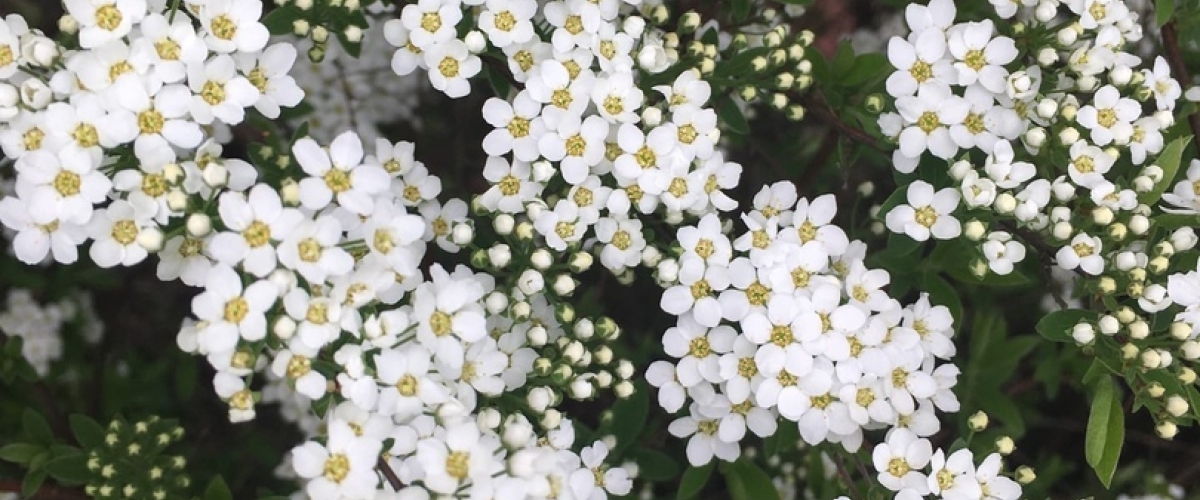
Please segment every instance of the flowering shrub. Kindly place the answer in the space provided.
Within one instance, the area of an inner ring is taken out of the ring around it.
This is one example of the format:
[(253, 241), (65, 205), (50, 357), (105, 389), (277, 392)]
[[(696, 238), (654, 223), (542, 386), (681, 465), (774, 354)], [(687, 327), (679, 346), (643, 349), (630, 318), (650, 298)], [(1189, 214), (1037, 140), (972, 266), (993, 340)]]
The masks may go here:
[(1172, 458), (1197, 453), (1177, 435), (1200, 418), (1194, 363), (1200, 358), (1200, 165), (1192, 139), (1200, 130), (1188, 69), (1200, 60), (1200, 4), (1190, 0), (932, 0), (855, 16), (838, 1), (495, 0), (66, 0), (0, 21), (0, 220), (5, 228), (0, 399), (0, 498), (403, 499), (806, 498), (994, 500), (1121, 494), (1180, 499), (1195, 481), (1195, 467), (1175, 472)]

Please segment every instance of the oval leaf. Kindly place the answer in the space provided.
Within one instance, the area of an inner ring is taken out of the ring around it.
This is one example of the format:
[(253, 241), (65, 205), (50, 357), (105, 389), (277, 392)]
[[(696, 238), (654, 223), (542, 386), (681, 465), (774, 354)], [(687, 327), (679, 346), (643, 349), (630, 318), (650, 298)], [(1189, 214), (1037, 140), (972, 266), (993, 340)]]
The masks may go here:
[(708, 482), (714, 465), (712, 461), (707, 464), (700, 467), (689, 467), (683, 474), (676, 497), (677, 500), (684, 500), (695, 497), (703, 488)]
[(1074, 342), (1070, 332), (1080, 320), (1096, 320), (1098, 312), (1079, 309), (1057, 311), (1046, 315), (1037, 323), (1036, 328), (1039, 334), (1046, 339), (1057, 342)]
[(1092, 400), (1085, 441), (1085, 455), (1087, 462), (1094, 470), (1102, 484), (1107, 488), (1111, 483), (1120, 455), (1124, 439), (1124, 413), (1115, 383), (1111, 377), (1104, 377), (1097, 382)]
[(1165, 147), (1158, 157), (1156, 163), (1163, 171), (1162, 179), (1152, 190), (1139, 195), (1139, 202), (1149, 205), (1157, 203), (1168, 187), (1172, 185), (1180, 166), (1184, 149), (1191, 139), (1191, 135), (1175, 139)]

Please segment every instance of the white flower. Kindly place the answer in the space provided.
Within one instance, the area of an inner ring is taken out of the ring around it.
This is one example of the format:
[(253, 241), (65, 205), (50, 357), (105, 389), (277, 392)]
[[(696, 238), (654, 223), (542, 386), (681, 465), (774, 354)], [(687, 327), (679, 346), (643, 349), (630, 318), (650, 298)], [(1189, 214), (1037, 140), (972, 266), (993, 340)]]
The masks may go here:
[(1173, 110), (1176, 102), (1183, 94), (1180, 83), (1170, 76), (1170, 66), (1164, 57), (1157, 56), (1153, 70), (1144, 68), (1143, 73), (1145, 79), (1143, 86), (1150, 89), (1155, 96), (1157, 108), (1161, 110)]
[(89, 234), (94, 241), (88, 254), (98, 266), (106, 268), (118, 265), (131, 266), (145, 259), (149, 252), (136, 241), (140, 232), (147, 224), (147, 220), (136, 217), (134, 207), (124, 200), (117, 200), (104, 209), (97, 211), (88, 223)]
[(103, 202), (111, 188), (111, 181), (96, 169), (88, 153), (72, 148), (63, 148), (56, 154), (44, 151), (35, 151), (24, 156), (14, 165), (18, 174), (16, 192), (28, 205), (28, 214), (33, 223), (47, 225), (57, 221), (83, 225), (91, 218), (94, 204)]
[(319, 399), (325, 395), (327, 388), (327, 381), (323, 374), (311, 368), (312, 358), (318, 355), (318, 350), (310, 348), (297, 338), (293, 338), (286, 349), (281, 350), (272, 361), (271, 370), (276, 376), (288, 378), (289, 383), (293, 384), (297, 392), (313, 400)]
[(660, 306), (664, 312), (679, 316), (691, 311), (702, 326), (715, 327), (720, 321), (722, 316), (720, 303), (714, 295), (727, 288), (730, 284), (727, 270), (724, 265), (705, 265), (700, 258), (691, 258), (680, 261), (679, 284), (666, 290), (661, 297)]
[(288, 74), (294, 64), (297, 54), (296, 49), (292, 44), (278, 43), (268, 47), (260, 53), (242, 53), (235, 56), (238, 68), (256, 88), (261, 95), (254, 105), (256, 109), (266, 117), (273, 119), (278, 118), (282, 107), (294, 107), (304, 98), (304, 92), (297, 84), (293, 77)]
[(235, 61), (227, 55), (218, 55), (202, 65), (199, 64), (188, 66), (188, 85), (194, 94), (191, 101), (190, 111), (196, 122), (206, 125), (210, 124), (216, 119), (230, 125), (239, 124), (244, 118), (244, 109), (255, 104), (260, 96), (258, 89), (244, 77), (237, 75)]
[(144, 168), (148, 166), (159, 166), (173, 162), (177, 159), (174, 147), (189, 149), (197, 147), (204, 138), (204, 133), (199, 125), (187, 118), (188, 108), (187, 104), (190, 97), (188, 89), (181, 85), (171, 85), (164, 87), (155, 95), (151, 96), (136, 79), (122, 79), (112, 86), (119, 103), (127, 110), (135, 114), (139, 134), (134, 142), (134, 152)]
[(304, 216), (296, 210), (283, 207), (279, 195), (272, 187), (260, 184), (251, 189), (248, 196), (232, 191), (222, 193), (217, 206), (221, 219), (228, 230), (215, 235), (209, 248), (214, 259), (228, 266), (241, 264), (246, 271), (262, 278), (275, 269), (277, 261), (276, 251), (272, 243), (288, 237)]
[(982, 491), (986, 492), (982, 500), (1015, 500), (1021, 497), (1021, 488), (1019, 484), (1011, 479), (1000, 475), (1002, 460), (1000, 454), (992, 453), (976, 468), (975, 477), (979, 484)]
[(1090, 129), (1092, 141), (1099, 146), (1104, 146), (1115, 141), (1118, 144), (1126, 144), (1133, 134), (1132, 122), (1141, 116), (1141, 105), (1132, 99), (1122, 97), (1116, 87), (1106, 85), (1098, 90), (1094, 96), (1093, 103), (1079, 109), (1077, 117), (1078, 123)]
[(206, 0), (200, 11), (199, 19), (208, 34), (204, 41), (212, 51), (218, 53), (227, 53), (238, 51), (245, 53), (253, 53), (262, 50), (269, 38), (270, 34), (265, 26), (259, 22), (262, 10), (262, 3), (255, 0)]
[(995, 273), (999, 275), (1006, 275), (1012, 272), (1015, 264), (1025, 259), (1026, 249), (1022, 243), (1012, 240), (1011, 234), (1004, 232), (991, 232), (982, 246), (983, 253), (988, 262), (988, 267)]
[(957, 74), (957, 85), (966, 86), (977, 83), (993, 93), (1003, 93), (1008, 73), (1004, 66), (1012, 62), (1018, 53), (1013, 39), (1002, 36), (992, 38), (995, 31), (991, 20), (985, 20), (981, 22), (970, 22), (960, 25), (959, 29), (952, 31), (947, 42), (949, 52), (958, 60), (953, 64)]
[(473, 419), (465, 419), (459, 423), (448, 425), (444, 436), (423, 439), (417, 443), (416, 460), (425, 471), (424, 484), (431, 491), (445, 495), (452, 495), (467, 481), (482, 480), (503, 470), (502, 465), (493, 455), (494, 451), (489, 445), (494, 440), (482, 439), (478, 428)]
[(64, 0), (64, 5), (71, 16), (80, 24), (79, 39), (80, 46), (85, 49), (95, 48), (111, 40), (119, 39), (129, 33), (133, 25), (138, 23), (146, 15), (147, 7), (145, 0)]
[(1093, 188), (1106, 180), (1104, 176), (1114, 165), (1115, 160), (1098, 147), (1088, 144), (1084, 141), (1079, 141), (1072, 145), (1069, 151), (1071, 159), (1068, 170), (1071, 180), (1081, 187)]
[(13, 33), (6, 23), (0, 22), (0, 80), (7, 80), (18, 72), (18, 65), (20, 61), (19, 55), (21, 54), (19, 39), (17, 35)]
[(582, 119), (572, 115), (563, 115), (555, 124), (552, 132), (542, 135), (538, 143), (539, 150), (546, 159), (559, 162), (559, 168), (565, 181), (571, 184), (577, 184), (584, 181), (592, 172), (592, 168), (601, 162), (605, 157), (605, 141), (609, 133), (609, 127), (603, 118), (593, 115)]
[(371, 498), (378, 488), (379, 478), (374, 468), (382, 449), (382, 442), (370, 436), (359, 436), (348, 422), (335, 418), (328, 426), (328, 439), (325, 447), (311, 440), (292, 450), (292, 463), (297, 474), (308, 481), (305, 490), (311, 498)]
[(951, 26), (956, 15), (956, 8), (953, 0), (931, 0), (928, 5), (910, 4), (905, 10), (905, 20), (911, 30), (915, 33), (931, 28), (944, 31)]
[[(1176, 183), (1171, 192), (1162, 194), (1163, 201), (1179, 208), (1180, 212), (1195, 212), (1200, 211), (1200, 160), (1193, 159), (1190, 163), (1185, 178)], [(1165, 209), (1169, 211), (1175, 211), (1175, 209)]]
[(646, 244), (642, 230), (642, 223), (640, 219), (619, 217), (613, 218), (604, 217), (599, 219), (594, 226), (597, 238), (601, 243), (605, 243), (601, 252), (600, 261), (606, 268), (618, 272), (628, 268), (636, 267), (641, 260), (641, 253)]
[(490, 98), (483, 104), (482, 113), (484, 120), (496, 128), (485, 137), (482, 144), (485, 152), (491, 156), (501, 156), (511, 151), (516, 159), (525, 162), (532, 162), (537, 160), (539, 156), (538, 141), (547, 131), (541, 116), (542, 106), (530, 97), (529, 92), (519, 92), (512, 102), (497, 98)]
[(179, 83), (187, 76), (186, 67), (195, 64), (202, 64), (208, 53), (205, 44), (197, 35), (194, 27), (186, 16), (177, 16), (173, 22), (168, 22), (168, 17), (158, 13), (151, 13), (144, 18), (139, 26), (143, 36), (131, 41), (131, 58), (149, 61), (153, 68), (153, 74), (160, 80), (166, 83)]
[(954, 71), (949, 60), (945, 58), (947, 46), (945, 33), (940, 29), (929, 29), (920, 31), (914, 30), (911, 36), (912, 42), (899, 37), (894, 37), (889, 40), (887, 51), (889, 61), (897, 70), (887, 78), (886, 87), (889, 94), (896, 97), (910, 96), (917, 93), (919, 88), (925, 84), (952, 83), (951, 76)]
[[(18, 259), (27, 264), (39, 264), (44, 260), (48, 253), (52, 253), (54, 261), (66, 264), (75, 263), (78, 255), (78, 246), (86, 240), (86, 230), (82, 225), (55, 219), (39, 222), (45, 215), (32, 211), (28, 202), (17, 197), (5, 197), (0, 202), (0, 222), (18, 232), (12, 240), (13, 250)], [(38, 217), (34, 218), (33, 213), (38, 213)]]
[(611, 468), (604, 465), (604, 460), (610, 451), (603, 441), (596, 441), (592, 446), (584, 447), (580, 452), (583, 468), (572, 472), (568, 480), (575, 499), (582, 500), (603, 500), (607, 498), (605, 491), (613, 495), (625, 495), (629, 493), (632, 487), (632, 482), (624, 469), (619, 467)]
[(178, 278), (186, 285), (198, 287), (203, 286), (205, 278), (213, 262), (203, 253), (207, 244), (205, 240), (183, 235), (179, 235), (167, 240), (162, 250), (158, 253), (159, 259), (156, 275), (161, 281), (171, 281)]
[(674, 327), (668, 329), (663, 335), (664, 351), (669, 355), (679, 359), (676, 375), (682, 385), (689, 387), (705, 381), (716, 384), (723, 382), (718, 361), (719, 355), (729, 352), (738, 333), (730, 327), (722, 325), (714, 328), (708, 328), (699, 324), (689, 315), (680, 316), (678, 324)]
[(920, 87), (916, 96), (904, 96), (896, 100), (897, 109), (907, 125), (899, 135), (899, 147), (902, 154), (909, 158), (917, 158), (927, 150), (939, 158), (948, 159), (958, 152), (959, 147), (953, 140), (949, 131), (949, 127), (963, 122), (970, 110), (969, 104), (962, 98), (951, 93), (949, 86), (941, 83), (931, 83)]
[(385, 349), (374, 357), (378, 372), (377, 379), (387, 387), (379, 395), (378, 410), (381, 414), (395, 417), (403, 421), (419, 415), (425, 408), (445, 402), (450, 397), (446, 387), (429, 372), (433, 362), (431, 353), (422, 346), (415, 344), (406, 344), (398, 349)]
[(201, 334), (208, 339), (202, 344), (207, 346), (207, 351), (214, 353), (230, 352), (236, 347), (239, 337), (251, 342), (262, 340), (267, 332), (266, 311), (274, 305), (277, 297), (277, 288), (266, 280), (256, 281), (244, 288), (240, 277), (230, 266), (218, 265), (211, 269), (205, 281), (205, 291), (192, 299), (192, 310), (197, 318), (208, 323)]
[(946, 458), (942, 449), (938, 449), (931, 457), (930, 466), (931, 472), (927, 480), (930, 493), (941, 496), (944, 500), (978, 500), (982, 494), (980, 485), (975, 477), (976, 473), (972, 452), (968, 449), (959, 449)]
[(896, 427), (888, 432), (885, 442), (876, 445), (872, 452), (872, 462), (877, 471), (880, 484), (893, 491), (904, 489), (912, 489), (922, 496), (929, 493), (927, 478), (920, 470), (926, 467), (932, 455), (932, 448), (929, 441), (919, 437), (910, 430)]
[(961, 233), (961, 222), (951, 214), (957, 207), (960, 200), (960, 193), (952, 188), (945, 188), (936, 192), (931, 185), (923, 181), (918, 180), (909, 185), (907, 192), (908, 205), (899, 205), (887, 214), (886, 223), (889, 230), (896, 233), (904, 233), (918, 241), (926, 241), (931, 235), (937, 239), (948, 239), (956, 237)]
[(347, 275), (354, 266), (354, 260), (347, 251), (337, 246), (341, 242), (342, 229), (337, 219), (331, 216), (320, 216), (313, 220), (304, 220), (297, 224), (286, 238), (279, 244), (278, 251), (279, 263), (297, 272), (308, 282), (313, 285), (323, 284), (331, 277)]
[(459, 0), (421, 0), (417, 3), (406, 5), (402, 10), (400, 19), (402, 26), (408, 30), (411, 41), (416, 47), (425, 50), (435, 44), (448, 41), (454, 39), (456, 26), (462, 18), (462, 12)]
[(537, 12), (538, 6), (536, 0), (485, 0), (486, 8), (479, 15), (478, 22), (479, 28), (487, 34), (488, 38), (495, 47), (503, 48), (513, 44), (519, 44), (527, 42), (534, 38), (536, 34), (531, 20)]
[(369, 214), (374, 206), (373, 196), (389, 187), (390, 177), (380, 165), (362, 164), (364, 154), (361, 140), (356, 133), (347, 131), (335, 138), (326, 152), (313, 139), (306, 137), (299, 140), (292, 146), (292, 153), (303, 170), (310, 176), (300, 181), (300, 199), (303, 206), (311, 210), (322, 210), (335, 198), (340, 206), (357, 214)]
[(700, 467), (711, 461), (714, 455), (718, 458), (727, 461), (736, 460), (740, 453), (737, 443), (726, 442), (719, 439), (717, 435), (720, 423), (715, 417), (705, 414), (702, 407), (694, 403), (691, 408), (691, 415), (672, 421), (667, 430), (674, 436), (680, 438), (691, 436), (686, 447), (686, 455), (691, 466)]
[(478, 74), (482, 67), (481, 59), (469, 52), (465, 43), (456, 39), (440, 42), (426, 49), (424, 53), (424, 61), (429, 70), (430, 81), (433, 87), (452, 98), (458, 98), (466, 96), (470, 91), (470, 84), (468, 79)]
[(1064, 269), (1071, 270), (1078, 268), (1091, 275), (1098, 275), (1104, 271), (1104, 258), (1101, 253), (1102, 245), (1100, 238), (1090, 236), (1085, 233), (1080, 233), (1073, 238), (1069, 244), (1060, 248), (1056, 254), (1057, 264)]

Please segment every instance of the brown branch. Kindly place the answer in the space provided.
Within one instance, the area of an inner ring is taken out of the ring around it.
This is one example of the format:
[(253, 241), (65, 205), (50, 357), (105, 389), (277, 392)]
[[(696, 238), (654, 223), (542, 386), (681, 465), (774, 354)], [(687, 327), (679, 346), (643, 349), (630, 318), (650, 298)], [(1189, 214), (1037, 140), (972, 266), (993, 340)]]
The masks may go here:
[(859, 143), (886, 155), (890, 155), (892, 148), (879, 144), (874, 137), (864, 131), (854, 127), (842, 120), (823, 98), (817, 97), (815, 91), (811, 94), (803, 96), (798, 99), (805, 109), (815, 113), (821, 117), (824, 122), (831, 126), (845, 136)]
[(376, 467), (383, 476), (394, 491), (399, 491), (405, 486), (392, 469), (385, 458), (381, 456), (377, 461)]
[[(42, 484), (30, 498), (32, 500), (88, 500), (91, 498), (78, 490), (59, 486), (51, 484)], [(14, 480), (0, 480), (0, 492), (8, 492), (20, 494), (22, 490), (22, 485), (20, 481)]]
[[(1172, 73), (1183, 86), (1188, 86), (1192, 84), (1191, 76), (1186, 66), (1179, 44), (1177, 28), (1174, 19), (1162, 26), (1161, 31), (1163, 46)], [(1187, 117), (1193, 137), (1200, 137), (1200, 114), (1194, 113)]]

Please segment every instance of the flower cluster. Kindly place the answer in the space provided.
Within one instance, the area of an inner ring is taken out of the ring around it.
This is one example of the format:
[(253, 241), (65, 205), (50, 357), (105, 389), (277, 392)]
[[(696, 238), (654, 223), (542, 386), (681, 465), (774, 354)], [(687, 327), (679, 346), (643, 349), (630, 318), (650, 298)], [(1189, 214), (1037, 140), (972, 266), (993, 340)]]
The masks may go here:
[(952, 391), (959, 372), (953, 364), (937, 364), (954, 356), (953, 319), (947, 307), (932, 305), (925, 295), (907, 308), (888, 295), (889, 273), (864, 266), (865, 243), (849, 240), (843, 230), (831, 224), (837, 210), (833, 195), (798, 200), (794, 186), (786, 182), (764, 187), (755, 198), (755, 208), (742, 216), (748, 230), (734, 238), (722, 234), (720, 220), (712, 214), (677, 232), (682, 254), (658, 264), (658, 276), (667, 288), (660, 303), (664, 311), (679, 316), (678, 324), (664, 335), (665, 352), (678, 361), (655, 361), (646, 375), (659, 390), (659, 403), (670, 412), (679, 411), (690, 398), (689, 415), (674, 422), (669, 430), (678, 437), (689, 437), (688, 458), (695, 466), (707, 463), (714, 455), (725, 460), (736, 459), (747, 429), (762, 438), (775, 434), (779, 416), (798, 427), (800, 437), (811, 446), (830, 440), (853, 452), (863, 443), (863, 430), (894, 427), (905, 428), (921, 436), (930, 436), (941, 428), (933, 410), (958, 411), (958, 401)]
[(917, 240), (967, 237), (977, 250), (969, 266), (976, 276), (1013, 273), (1027, 254), (1026, 244), (1052, 259), (1060, 271), (1052, 279), (1065, 282), (1066, 296), (1055, 294), (1057, 308), (1081, 307), (1063, 314), (1073, 326), (1042, 334), (1079, 343), (1127, 378), (1140, 406), (1149, 406), (1161, 437), (1173, 438), (1179, 424), (1193, 421), (1186, 395), (1196, 377), (1192, 362), (1200, 357), (1196, 310), (1200, 306), (1199, 283), (1193, 260), (1182, 257), (1196, 246), (1195, 220), (1200, 161), (1180, 169), (1186, 138), (1177, 138), (1173, 113), (1183, 91), (1161, 56), (1150, 65), (1129, 51), (1143, 36), (1136, 11), (1119, 0), (994, 2), (998, 18), (1014, 20), (1005, 27), (988, 20), (956, 23), (953, 2), (937, 0), (905, 10), (911, 34), (890, 40), (888, 56), (897, 71), (888, 78), (888, 92), (895, 97), (896, 112), (880, 116), (881, 128), (900, 143), (893, 162), (900, 172), (938, 172), (925, 153), (946, 161), (949, 187), (929, 184), (934, 174), (908, 184), (907, 204), (900, 202), (886, 215), (887, 227)]

